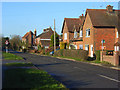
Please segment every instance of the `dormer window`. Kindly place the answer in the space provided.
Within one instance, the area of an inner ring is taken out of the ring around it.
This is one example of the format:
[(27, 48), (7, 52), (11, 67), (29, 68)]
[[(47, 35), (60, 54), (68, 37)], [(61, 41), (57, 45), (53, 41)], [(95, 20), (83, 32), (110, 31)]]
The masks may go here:
[(81, 29), (80, 32), (80, 37), (83, 37), (83, 34)]
[(86, 37), (90, 37), (90, 29), (86, 29)]
[(116, 33), (116, 38), (118, 38), (119, 37), (118, 30)]
[(77, 31), (75, 29), (74, 34), (74, 38), (77, 38)]

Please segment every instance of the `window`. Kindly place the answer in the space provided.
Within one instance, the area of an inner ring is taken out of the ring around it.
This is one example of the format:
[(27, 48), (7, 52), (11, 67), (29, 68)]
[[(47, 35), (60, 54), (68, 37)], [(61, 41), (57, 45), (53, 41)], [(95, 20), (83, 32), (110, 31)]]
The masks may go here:
[(119, 46), (115, 46), (114, 49), (115, 51), (119, 51)]
[(90, 37), (90, 29), (87, 29), (86, 32), (86, 37)]
[(83, 37), (82, 30), (80, 30), (80, 37)]
[(75, 29), (74, 34), (74, 38), (77, 38), (77, 31)]
[(89, 45), (85, 45), (85, 50), (89, 51)]
[(83, 49), (83, 45), (79, 45), (79, 49)]
[(116, 38), (118, 38), (119, 37), (118, 30), (116, 33)]
[(45, 48), (49, 48), (49, 46), (45, 46)]
[(77, 49), (77, 45), (73, 45), (75, 46), (75, 49)]
[(64, 33), (64, 40), (67, 40), (67, 33)]

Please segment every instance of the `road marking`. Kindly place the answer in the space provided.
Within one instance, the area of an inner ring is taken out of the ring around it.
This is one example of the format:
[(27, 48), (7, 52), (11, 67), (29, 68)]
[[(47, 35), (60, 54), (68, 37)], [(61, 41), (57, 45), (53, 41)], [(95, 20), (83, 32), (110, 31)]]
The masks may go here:
[(85, 70), (77, 67), (73, 67), (81, 70), (83, 71), (87, 71)]
[(120, 82), (120, 81), (109, 77), (103, 75), (97, 74), (100, 76), (105, 78), (116, 82)]

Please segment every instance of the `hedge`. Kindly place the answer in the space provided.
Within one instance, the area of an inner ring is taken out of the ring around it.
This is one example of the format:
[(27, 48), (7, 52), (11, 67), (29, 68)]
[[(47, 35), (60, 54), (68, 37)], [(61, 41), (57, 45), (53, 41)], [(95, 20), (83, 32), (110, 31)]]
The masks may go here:
[(65, 43), (64, 42), (60, 42), (60, 49), (65, 49)]
[(100, 50), (96, 50), (95, 52), (96, 58), (96, 60), (100, 60)]
[(65, 49), (61, 49), (57, 51), (54, 53), (54, 56), (61, 56), (74, 58), (78, 58), (83, 60), (87, 60), (88, 56), (88, 51), (83, 50), (79, 50)]

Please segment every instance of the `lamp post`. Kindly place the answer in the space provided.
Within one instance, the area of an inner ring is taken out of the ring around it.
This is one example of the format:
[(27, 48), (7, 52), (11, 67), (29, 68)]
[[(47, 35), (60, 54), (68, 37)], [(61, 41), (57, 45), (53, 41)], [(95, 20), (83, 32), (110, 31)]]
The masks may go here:
[(56, 43), (55, 32), (55, 18), (54, 20), (54, 53), (56, 50)]

